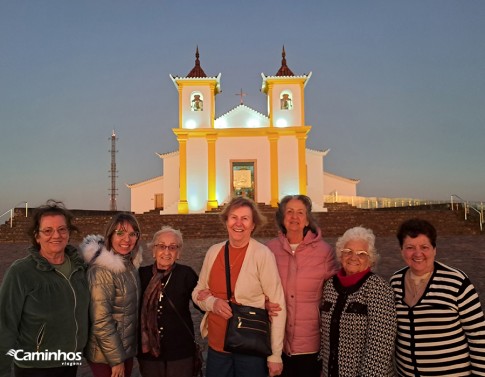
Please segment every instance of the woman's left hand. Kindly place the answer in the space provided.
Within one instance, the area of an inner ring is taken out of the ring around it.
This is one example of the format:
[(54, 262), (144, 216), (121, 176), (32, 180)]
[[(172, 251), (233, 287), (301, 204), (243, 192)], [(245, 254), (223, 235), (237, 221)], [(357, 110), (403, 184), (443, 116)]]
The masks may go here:
[(210, 295), (211, 297), (211, 293), (209, 289), (203, 289), (198, 292), (197, 299), (199, 301), (203, 301), (209, 297)]
[(283, 364), (281, 363), (272, 362), (268, 361), (267, 364), (269, 371), (269, 375), (270, 377), (277, 376), (281, 374), (283, 370)]
[(112, 367), (111, 370), (111, 377), (124, 377), (125, 373), (124, 363), (123, 362), (119, 364)]
[(227, 320), (228, 319), (232, 317), (232, 311), (229, 305), (225, 300), (219, 298), (215, 300), (213, 307), (213, 312)]

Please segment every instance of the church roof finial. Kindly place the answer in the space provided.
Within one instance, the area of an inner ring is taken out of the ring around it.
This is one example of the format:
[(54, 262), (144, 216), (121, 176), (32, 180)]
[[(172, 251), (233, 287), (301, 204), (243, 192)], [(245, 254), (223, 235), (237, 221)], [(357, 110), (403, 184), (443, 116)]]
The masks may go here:
[(286, 54), (285, 49), (283, 44), (282, 55), (282, 64), (276, 75), (277, 76), (294, 76), (293, 72), (288, 68), (286, 61)]
[(193, 69), (191, 70), (187, 76), (188, 77), (194, 78), (207, 77), (207, 76), (203, 70), (200, 65), (199, 57), (198, 44), (196, 48), (196, 52), (195, 57), (196, 55), (195, 65)]

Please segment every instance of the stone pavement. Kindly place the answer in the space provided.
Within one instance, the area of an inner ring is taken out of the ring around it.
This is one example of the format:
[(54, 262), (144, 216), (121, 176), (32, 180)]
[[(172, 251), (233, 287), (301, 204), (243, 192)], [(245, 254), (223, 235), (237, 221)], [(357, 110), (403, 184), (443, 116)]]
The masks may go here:
[[(485, 236), (438, 236), (437, 249), (437, 260), (463, 270), (468, 275), (475, 286), (480, 297), (482, 305), (485, 309)], [(377, 239), (376, 246), (381, 258), (374, 271), (386, 279), (390, 277), (394, 271), (404, 266), (399, 250), (398, 243), (395, 237), (382, 237)], [(221, 240), (211, 239), (189, 239), (184, 242), (184, 249), (181, 256), (181, 263), (192, 266), (196, 272), (200, 271), (205, 253), (209, 246)], [(24, 256), (27, 244), (0, 244), (0, 281), (6, 269), (13, 261)], [(79, 368), (78, 377), (88, 377), (92, 374), (85, 364)], [(201, 316), (194, 311), (193, 316), (197, 334)], [(139, 371), (136, 364), (132, 377), (140, 377)], [(326, 238), (327, 242), (334, 246), (336, 238)], [(150, 254), (146, 250), (147, 264), (150, 263)], [(203, 346), (207, 344), (202, 341)]]

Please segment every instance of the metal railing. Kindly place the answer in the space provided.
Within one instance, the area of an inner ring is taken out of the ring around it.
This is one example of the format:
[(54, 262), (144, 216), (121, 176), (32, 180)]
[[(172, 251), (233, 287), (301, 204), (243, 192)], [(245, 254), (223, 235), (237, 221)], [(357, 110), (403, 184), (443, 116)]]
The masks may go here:
[(10, 228), (14, 227), (13, 226), (13, 222), (14, 214), (15, 210), (20, 204), (25, 205), (25, 217), (29, 216), (28, 215), (28, 202), (20, 202), (12, 208), (8, 210), (0, 216), (0, 219), (6, 215), (9, 214), (10, 219), (9, 220), (10, 224)]
[(459, 210), (461, 205), (464, 211), (464, 219), (468, 221), (468, 216), (471, 210), (479, 215), (480, 229), (483, 232), (484, 216), (484, 202), (473, 202), (467, 201), (457, 195), (453, 194), (450, 201), (427, 200), (406, 198), (386, 198), (372, 197), (346, 196), (338, 195), (336, 192), (324, 197), (324, 203), (346, 203), (358, 208), (363, 209), (393, 208), (404, 207), (440, 205), (446, 204), (450, 206), (451, 210)]
[(483, 202), (470, 202), (465, 200), (456, 194), (451, 194), (451, 210), (458, 210), (461, 205), (464, 210), (464, 220), (468, 220), (469, 211), (473, 211), (477, 213), (479, 217), (480, 226), (480, 230), (483, 231), (484, 217), (484, 206)]
[(408, 198), (393, 198), (373, 197), (351, 196), (338, 195), (337, 193), (332, 193), (334, 194), (324, 196), (324, 203), (347, 203), (355, 207), (362, 209), (394, 208), (403, 207), (421, 206), (426, 205), (448, 204), (449, 201), (427, 200)]

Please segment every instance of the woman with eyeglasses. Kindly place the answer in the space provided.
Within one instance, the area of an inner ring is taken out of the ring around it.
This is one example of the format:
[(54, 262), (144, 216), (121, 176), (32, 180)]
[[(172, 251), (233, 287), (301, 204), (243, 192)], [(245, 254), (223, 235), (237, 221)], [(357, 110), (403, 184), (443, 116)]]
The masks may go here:
[(137, 220), (131, 213), (117, 213), (108, 223), (104, 237), (92, 235), (87, 236), (80, 245), (81, 254), (88, 265), (87, 276), (91, 293), (91, 303), (89, 312), (91, 325), (88, 344), (85, 350), (85, 355), (94, 377), (130, 377), (133, 365), (133, 358), (137, 352), (138, 318), (140, 297), (140, 281), (137, 270), (142, 260), (142, 250), (139, 246), (140, 236), (140, 230)]
[(148, 246), (152, 251), (154, 261), (152, 265), (141, 267), (139, 271), (142, 293), (140, 337), (141, 344), (137, 357), (142, 377), (163, 377), (167, 376), (192, 377), (194, 362), (195, 348), (193, 323), (189, 306), (191, 300), (191, 294), (197, 283), (198, 277), (196, 273), (191, 267), (177, 263), (183, 246), (183, 239), (180, 231), (167, 226), (156, 232)]
[[(85, 272), (85, 266), (74, 247), (69, 244), (70, 233), (78, 230), (72, 222), (74, 216), (60, 203), (50, 199), (46, 205), (37, 208), (34, 212), (28, 234), (32, 244), (26, 257), (14, 262), (5, 274), (0, 290), (0, 376), (11, 376), (11, 366), (13, 361), (15, 376), (31, 376), (76, 377), (77, 367), (81, 364), (82, 351), (86, 343), (88, 334), (88, 319), (89, 293)], [(46, 351), (53, 352), (61, 356), (45, 356)]]
[(336, 275), (325, 283), (321, 311), (321, 347), (320, 354), (323, 364), (323, 377), (356, 376), (381, 377), (386, 376), (394, 376), (393, 356), (396, 333), (396, 315), (393, 292), (389, 284), (370, 270), (377, 262), (378, 256), (375, 246), (375, 236), (371, 230), (360, 227), (355, 227), (348, 230), (337, 240), (336, 247), (337, 258), (341, 264), (341, 268)]
[(391, 285), (394, 291), (397, 315), (396, 368), (399, 376), (485, 376), (485, 320), (483, 310), (475, 288), (465, 273), (435, 260), (437, 233), (433, 225), (428, 221), (416, 218), (407, 220), (400, 225), (397, 234), (402, 257), (407, 266), (395, 273), (391, 278)]

